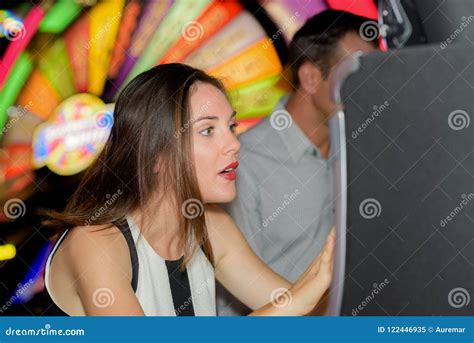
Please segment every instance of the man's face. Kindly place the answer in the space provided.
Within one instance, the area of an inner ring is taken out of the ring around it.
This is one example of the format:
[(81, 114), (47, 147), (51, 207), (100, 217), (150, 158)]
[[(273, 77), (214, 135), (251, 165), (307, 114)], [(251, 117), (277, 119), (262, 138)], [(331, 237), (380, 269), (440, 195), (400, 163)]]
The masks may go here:
[(356, 32), (349, 32), (339, 42), (338, 52), (336, 53), (335, 60), (333, 64), (328, 77), (321, 82), (321, 86), (317, 93), (313, 94), (312, 101), (316, 108), (328, 118), (335, 110), (339, 109), (338, 105), (332, 101), (330, 81), (338, 64), (345, 58), (358, 51), (365, 53), (372, 52), (377, 50), (372, 43), (362, 39)]

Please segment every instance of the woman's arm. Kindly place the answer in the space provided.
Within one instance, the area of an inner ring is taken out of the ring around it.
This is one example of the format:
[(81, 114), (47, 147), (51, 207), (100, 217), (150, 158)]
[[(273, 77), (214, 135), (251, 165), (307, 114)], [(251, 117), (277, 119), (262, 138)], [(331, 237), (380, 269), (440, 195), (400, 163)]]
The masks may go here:
[(251, 249), (244, 237), (228, 214), (218, 206), (209, 206), (206, 210), (206, 223), (208, 228), (209, 236), (215, 259), (215, 270), (217, 280), (238, 299), (250, 308), (254, 310), (263, 306), (270, 302), (270, 295), (276, 289), (283, 288), (287, 289), (292, 286), (289, 282), (269, 268)]
[(220, 208), (216, 206), (208, 206), (206, 210), (206, 221), (215, 259), (216, 279), (238, 299), (254, 311), (251, 315), (304, 315), (313, 309), (329, 286), (332, 276), (332, 269), (334, 238), (331, 234), (322, 253), (308, 268), (298, 281), (293, 285), (269, 268), (251, 249), (231, 218)]
[(61, 246), (61, 263), (65, 263), (70, 271), (70, 280), (82, 305), (85, 315), (90, 316), (142, 316), (144, 313), (131, 286), (131, 264), (129, 251), (124, 237), (116, 227), (109, 228), (99, 231), (90, 227), (76, 227), (70, 232)]

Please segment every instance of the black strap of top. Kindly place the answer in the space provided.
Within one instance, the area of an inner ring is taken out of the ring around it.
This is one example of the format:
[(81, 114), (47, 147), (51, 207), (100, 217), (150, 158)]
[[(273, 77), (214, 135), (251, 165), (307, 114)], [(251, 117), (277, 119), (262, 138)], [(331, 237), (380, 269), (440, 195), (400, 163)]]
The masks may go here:
[(188, 276), (187, 269), (183, 271), (180, 270), (181, 265), (183, 262), (183, 257), (178, 260), (164, 260), (167, 268), (170, 287), (176, 316), (195, 316), (190, 284)]
[(132, 268), (132, 279), (131, 284), (134, 291), (136, 293), (138, 281), (139, 263), (137, 251), (129, 225), (126, 219), (115, 222), (114, 223), (120, 230), (124, 236), (126, 240), (130, 252)]

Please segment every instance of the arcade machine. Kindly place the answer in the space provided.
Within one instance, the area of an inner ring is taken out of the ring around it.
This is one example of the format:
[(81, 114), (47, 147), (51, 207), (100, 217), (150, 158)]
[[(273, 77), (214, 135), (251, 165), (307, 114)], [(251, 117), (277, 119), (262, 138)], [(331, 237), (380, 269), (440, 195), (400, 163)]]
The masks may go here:
[(474, 115), (473, 91), (474, 83), (474, 7), (471, 0), (442, 1), (404, 0), (379, 2), (380, 25), (371, 31), (373, 37), (381, 36), (390, 48), (388, 52), (352, 56), (341, 65), (333, 82), (333, 97), (343, 107), (331, 118), (331, 157), (334, 164), (336, 217), (338, 239), (335, 272), (330, 298), (330, 314), (351, 316), (366, 315), (391, 315), (473, 315), (474, 257), (474, 133), (471, 121)]

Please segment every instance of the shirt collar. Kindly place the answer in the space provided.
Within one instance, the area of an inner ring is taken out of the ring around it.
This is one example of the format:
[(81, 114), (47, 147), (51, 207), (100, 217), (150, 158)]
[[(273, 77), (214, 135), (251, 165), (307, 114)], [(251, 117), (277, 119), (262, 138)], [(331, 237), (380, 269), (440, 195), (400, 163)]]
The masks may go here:
[(292, 118), (285, 107), (288, 101), (289, 96), (287, 95), (281, 97), (274, 109), (270, 118), (273, 129), (276, 131), (286, 147), (290, 156), (294, 162), (297, 162), (306, 154), (320, 157), (320, 151), (308, 138)]

